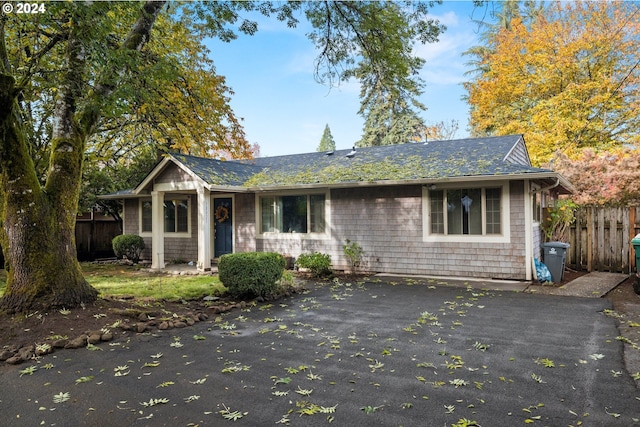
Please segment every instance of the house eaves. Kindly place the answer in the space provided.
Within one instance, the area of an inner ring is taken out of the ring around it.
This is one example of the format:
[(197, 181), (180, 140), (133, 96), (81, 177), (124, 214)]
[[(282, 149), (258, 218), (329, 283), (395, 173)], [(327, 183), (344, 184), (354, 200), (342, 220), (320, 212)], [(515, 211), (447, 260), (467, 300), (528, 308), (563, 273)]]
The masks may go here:
[(428, 185), (467, 184), (471, 183), (505, 181), (525, 180), (538, 181), (549, 184), (558, 182), (557, 190), (562, 194), (570, 194), (575, 192), (575, 188), (563, 177), (557, 173), (552, 171), (545, 172), (517, 173), (514, 174), (461, 176), (439, 178), (435, 179), (431, 178), (427, 178), (400, 180), (354, 181), (329, 184), (319, 183), (302, 184), (269, 186), (262, 186), (246, 187), (249, 192), (263, 193), (294, 190), (332, 189), (366, 187), (413, 185)]

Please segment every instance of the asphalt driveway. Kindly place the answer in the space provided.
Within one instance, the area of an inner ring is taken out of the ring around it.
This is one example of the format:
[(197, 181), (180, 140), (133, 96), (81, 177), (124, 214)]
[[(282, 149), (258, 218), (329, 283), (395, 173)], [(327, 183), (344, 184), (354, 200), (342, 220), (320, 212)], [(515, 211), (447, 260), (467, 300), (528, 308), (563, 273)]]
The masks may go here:
[(613, 318), (604, 311), (611, 308), (607, 300), (525, 294), (508, 291), (489, 291), (419, 284), (400, 280), (395, 283), (334, 283), (288, 299), (231, 312), (189, 328), (133, 336), (127, 341), (101, 345), (100, 350), (59, 351), (31, 365), (9, 366), (0, 369), (0, 411), (3, 425), (112, 426), (272, 425), (405, 426), (537, 426), (640, 426), (640, 392), (623, 366), (622, 347)]

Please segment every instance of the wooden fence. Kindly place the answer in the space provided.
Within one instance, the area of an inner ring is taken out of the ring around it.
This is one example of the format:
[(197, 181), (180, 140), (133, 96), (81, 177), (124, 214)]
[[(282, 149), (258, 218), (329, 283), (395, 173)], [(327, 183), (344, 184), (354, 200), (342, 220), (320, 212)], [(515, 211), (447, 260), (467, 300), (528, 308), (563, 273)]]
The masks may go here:
[(640, 231), (640, 224), (636, 223), (640, 218), (640, 207), (621, 207), (615, 208), (593, 207), (584, 207), (577, 210), (575, 223), (570, 230), (569, 242), (571, 246), (568, 251), (566, 265), (573, 269), (581, 271), (602, 271), (628, 273), (635, 271), (635, 254), (631, 241)]
[[(115, 256), (112, 247), (112, 239), (116, 236), (123, 233), (122, 232), (120, 223), (107, 217), (100, 216), (98, 219), (88, 214), (82, 217), (78, 217), (76, 221), (75, 233), (77, 254), (78, 260), (83, 261), (92, 261), (99, 258), (107, 258)], [(4, 268), (4, 256), (0, 247), (0, 269)]]
[(112, 241), (114, 237), (122, 233), (120, 224), (115, 221), (77, 220), (75, 231), (77, 254), (79, 261), (91, 261), (100, 258), (104, 258), (113, 257)]

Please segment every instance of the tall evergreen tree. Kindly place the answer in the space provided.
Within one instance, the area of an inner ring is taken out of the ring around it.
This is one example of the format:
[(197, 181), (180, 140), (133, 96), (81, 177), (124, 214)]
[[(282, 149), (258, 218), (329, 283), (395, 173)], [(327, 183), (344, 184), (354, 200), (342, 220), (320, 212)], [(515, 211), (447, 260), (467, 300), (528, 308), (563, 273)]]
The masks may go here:
[[(341, 69), (334, 66), (324, 68), (324, 73), (318, 73), (319, 79), (331, 82), (340, 79), (344, 80), (354, 77), (359, 80), (361, 88), (361, 105), (359, 113), (365, 120), (362, 139), (356, 145), (363, 146), (408, 143), (419, 134), (424, 124), (417, 112), (427, 108), (416, 99), (422, 92), (423, 83), (417, 74), (426, 61), (411, 54), (414, 42), (428, 43), (435, 42), (445, 27), (428, 15), (428, 9), (437, 2), (397, 2), (375, 1), (362, 2), (338, 1), (333, 2), (313, 2), (307, 13), (313, 23), (322, 20), (322, 24), (312, 37), (322, 52), (316, 65), (337, 62)], [(334, 31), (350, 33), (350, 44), (326, 43), (327, 35)], [(360, 55), (357, 61), (348, 53), (358, 49)]]
[(328, 124), (326, 124), (323, 134), (318, 147), (317, 148), (317, 152), (323, 152), (335, 150), (336, 146), (334, 139), (332, 135)]

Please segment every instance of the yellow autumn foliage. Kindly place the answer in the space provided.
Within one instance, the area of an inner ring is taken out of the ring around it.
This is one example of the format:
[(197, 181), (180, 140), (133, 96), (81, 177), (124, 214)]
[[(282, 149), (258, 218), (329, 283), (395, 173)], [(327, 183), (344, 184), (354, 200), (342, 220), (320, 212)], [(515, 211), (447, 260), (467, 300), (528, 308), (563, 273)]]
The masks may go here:
[(551, 2), (541, 15), (525, 24), (520, 16), (516, 16), (508, 27), (500, 29), (489, 41), (489, 48), (479, 62), (481, 72), (475, 80), (467, 84), (471, 109), (470, 123), (474, 134), (506, 135), (524, 133), (533, 165), (539, 165), (550, 161), (554, 152), (560, 151), (574, 158), (585, 146), (600, 150), (623, 145), (639, 143), (640, 115), (640, 67), (638, 63), (640, 48), (640, 11), (633, 3), (619, 2), (576, 2)]

